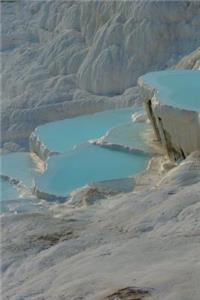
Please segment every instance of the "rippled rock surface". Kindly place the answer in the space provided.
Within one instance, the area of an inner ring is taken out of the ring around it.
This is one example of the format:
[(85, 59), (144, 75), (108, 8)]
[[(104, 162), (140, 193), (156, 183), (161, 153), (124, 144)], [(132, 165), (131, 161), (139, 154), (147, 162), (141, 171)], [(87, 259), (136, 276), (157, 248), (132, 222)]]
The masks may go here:
[(149, 71), (165, 68), (176, 63), (182, 56), (187, 54), (199, 47), (200, 35), (199, 29), (200, 23), (199, 19), (200, 5), (199, 1), (73, 1), (34, 1), (19, 0), (15, 1), (2, 1), (2, 41), (1, 45), (2, 65), (2, 119), (4, 124), (2, 129), (4, 141), (25, 139), (37, 125), (44, 123), (84, 113), (88, 113), (122, 105), (126, 106), (138, 100), (138, 92), (134, 87), (138, 77)]

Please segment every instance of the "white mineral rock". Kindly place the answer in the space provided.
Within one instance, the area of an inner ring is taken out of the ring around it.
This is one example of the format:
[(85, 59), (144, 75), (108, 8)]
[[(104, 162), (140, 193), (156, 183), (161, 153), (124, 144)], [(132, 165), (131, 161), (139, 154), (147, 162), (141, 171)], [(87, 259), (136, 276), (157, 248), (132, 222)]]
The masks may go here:
[(137, 123), (138, 121), (139, 123), (142, 122), (142, 123), (147, 121), (148, 120), (147, 115), (143, 112), (137, 112), (133, 114), (132, 117), (132, 121)]
[[(138, 81), (143, 97), (145, 108), (149, 119), (150, 119), (156, 138), (162, 145), (170, 159), (174, 160), (183, 159), (191, 153), (196, 150), (200, 150), (200, 114), (199, 110), (190, 105), (186, 108), (182, 107), (175, 103), (173, 105), (162, 99), (160, 99), (159, 92), (159, 88), (157, 88), (146, 79), (145, 76), (141, 76)], [(195, 80), (199, 80), (200, 77), (197, 70)], [(159, 72), (155, 74), (159, 74), (161, 76), (165, 74), (165, 72)], [(191, 89), (191, 94), (193, 93), (192, 88), (189, 84), (187, 89)], [(196, 104), (198, 104), (199, 98), (198, 100), (198, 93), (196, 96)], [(177, 71), (178, 76), (182, 76), (184, 71), (180, 73)], [(172, 71), (169, 76), (177, 73)], [(172, 78), (176, 81), (176, 76)], [(188, 103), (190, 103), (190, 99), (188, 99)], [(162, 97), (166, 98), (163, 94)], [(198, 105), (194, 106), (198, 108)]]
[[(41, 299), (56, 300), (62, 299), (69, 300), (75, 299), (100, 300), (108, 300), (108, 296), (121, 289), (128, 287), (137, 287), (143, 289), (147, 289), (155, 300), (173, 300), (177, 299), (188, 300), (198, 300), (200, 292), (199, 284), (200, 280), (199, 261), (200, 203), (200, 183), (196, 181), (199, 170), (199, 155), (196, 154), (185, 163), (185, 167), (181, 166), (170, 173), (165, 179), (162, 185), (155, 187), (156, 181), (153, 175), (149, 173), (149, 185), (145, 185), (147, 181), (136, 190), (128, 194), (109, 197), (88, 207), (68, 211), (64, 205), (57, 205), (51, 213), (29, 213), (3, 217), (1, 221), (2, 227), (2, 289), (3, 297), (11, 300), (24, 299), (37, 300)], [(187, 175), (187, 187), (183, 182), (183, 173)], [(58, 213), (59, 217), (55, 218), (52, 213)], [(187, 163), (192, 167), (190, 174), (190, 168), (186, 167)], [(192, 180), (196, 168), (195, 178)]]

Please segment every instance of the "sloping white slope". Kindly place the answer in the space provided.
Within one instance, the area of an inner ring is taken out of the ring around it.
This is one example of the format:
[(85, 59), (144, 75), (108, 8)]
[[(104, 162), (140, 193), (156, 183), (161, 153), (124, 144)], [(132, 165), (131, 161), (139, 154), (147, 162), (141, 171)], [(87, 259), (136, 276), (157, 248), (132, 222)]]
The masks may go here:
[[(200, 214), (199, 153), (190, 157), (179, 167), (167, 175), (163, 181), (156, 187), (154, 175), (150, 174), (150, 185), (141, 187), (134, 192), (124, 195), (119, 195), (102, 201), (97, 204), (86, 209), (69, 211), (65, 205), (53, 209), (58, 218), (54, 218), (49, 214), (18, 215), (2, 218), (3, 248), (3, 297), (11, 300), (18, 299), (39, 300), (45, 299), (52, 300), (64, 299), (69, 300), (85, 299), (89, 300), (102, 299), (117, 290), (130, 286), (136, 286), (149, 289), (154, 300), (174, 300), (199, 300), (200, 289), (199, 285), (200, 277), (199, 252), (200, 242)], [(188, 178), (186, 186), (182, 184), (183, 173)]]

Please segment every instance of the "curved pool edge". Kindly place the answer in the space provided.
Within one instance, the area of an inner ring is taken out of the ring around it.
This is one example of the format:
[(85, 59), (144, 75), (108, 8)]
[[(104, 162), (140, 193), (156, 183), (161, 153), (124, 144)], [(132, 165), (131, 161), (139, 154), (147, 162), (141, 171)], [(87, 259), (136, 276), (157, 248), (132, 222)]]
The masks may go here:
[(93, 182), (75, 189), (68, 195), (63, 196), (50, 193), (42, 191), (36, 186), (34, 187), (33, 192), (39, 199), (41, 199), (52, 202), (56, 202), (63, 203), (69, 201), (69, 205), (70, 204), (70, 200), (75, 196), (76, 198), (76, 194), (83, 193), (86, 188), (90, 191), (96, 190), (95, 191), (96, 194), (101, 193), (102, 197), (102, 198), (115, 195), (122, 193), (126, 193), (130, 192), (134, 190), (135, 177), (141, 175), (139, 174), (136, 175), (131, 177), (129, 177), (117, 179), (106, 180), (97, 182)]

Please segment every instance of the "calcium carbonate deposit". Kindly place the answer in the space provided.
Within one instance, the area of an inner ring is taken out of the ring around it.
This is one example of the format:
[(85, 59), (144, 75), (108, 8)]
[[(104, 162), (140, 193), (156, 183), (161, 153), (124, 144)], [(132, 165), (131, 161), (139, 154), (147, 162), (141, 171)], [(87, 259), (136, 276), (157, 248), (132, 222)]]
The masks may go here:
[(199, 124), (200, 84), (200, 1), (147, 1), (15, 0), (1, 0), (1, 60), (2, 64), (1, 163), (0, 183), (1, 213), (1, 300), (196, 300), (200, 299), (200, 139)]
[(196, 150), (200, 150), (200, 70), (195, 70), (191, 71), (187, 70), (183, 70), (179, 71), (167, 71), (151, 73), (141, 77), (139, 80), (139, 84), (143, 93), (145, 101), (145, 106), (150, 120), (151, 120), (157, 140), (161, 142), (170, 158), (176, 160), (180, 158), (184, 159), (187, 155)]

